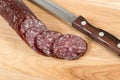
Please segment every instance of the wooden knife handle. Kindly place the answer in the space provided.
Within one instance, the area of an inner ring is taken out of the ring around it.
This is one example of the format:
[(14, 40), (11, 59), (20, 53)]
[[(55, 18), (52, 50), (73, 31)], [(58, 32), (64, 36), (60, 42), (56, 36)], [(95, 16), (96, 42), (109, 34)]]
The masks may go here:
[(119, 55), (120, 57), (120, 40), (111, 34), (101, 29), (95, 27), (88, 22), (84, 17), (80, 16), (72, 23), (72, 26), (86, 35), (100, 44), (108, 49), (110, 49), (112, 51), (116, 52), (118, 56)]

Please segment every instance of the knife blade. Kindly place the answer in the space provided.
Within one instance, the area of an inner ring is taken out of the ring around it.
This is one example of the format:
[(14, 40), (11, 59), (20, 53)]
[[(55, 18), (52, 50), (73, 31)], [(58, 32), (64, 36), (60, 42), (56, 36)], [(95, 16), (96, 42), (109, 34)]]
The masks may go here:
[(60, 7), (56, 4), (55, 4), (50, 0), (33, 0), (31, 1), (41, 6), (49, 11), (60, 18), (65, 21), (69, 24), (71, 24), (77, 17), (71, 13), (64, 9)]
[(31, 0), (32, 2), (40, 6), (49, 11), (63, 20), (69, 24), (73, 27), (75, 28), (86, 35), (87, 36), (101, 45), (117, 54), (119, 57), (120, 55), (120, 40), (118, 38), (111, 34), (106, 31), (103, 30), (90, 24), (83, 16), (80, 16), (78, 17), (69, 12), (63, 8), (59, 6), (50, 0)]

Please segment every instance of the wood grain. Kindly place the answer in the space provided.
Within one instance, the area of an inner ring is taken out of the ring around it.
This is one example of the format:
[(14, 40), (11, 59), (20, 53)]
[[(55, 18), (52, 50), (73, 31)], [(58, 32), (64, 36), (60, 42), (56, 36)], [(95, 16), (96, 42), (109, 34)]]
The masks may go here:
[[(1, 16), (0, 19), (0, 80), (55, 80), (106, 80), (120, 80), (120, 58), (116, 56), (111, 52), (107, 50), (92, 40), (87, 37), (83, 34), (73, 28), (69, 25), (49, 13), (41, 8), (39, 8), (28, 1), (24, 0), (24, 1), (29, 8), (36, 14), (41, 21), (45, 23), (46, 26), (50, 29), (51, 29), (64, 33), (71, 33), (80, 36), (86, 40), (88, 44), (89, 48), (87, 52), (84, 56), (77, 60), (73, 61), (69, 61), (51, 58), (52, 57), (47, 57), (40, 55), (39, 55), (27, 46), (15, 32), (11, 28), (7, 23)], [(88, 21), (94, 25), (107, 31), (115, 35), (116, 36), (120, 39), (120, 31), (119, 33), (120, 27), (120, 1), (118, 0), (68, 0), (52, 0), (69, 11), (78, 16), (81, 15), (87, 18)]]

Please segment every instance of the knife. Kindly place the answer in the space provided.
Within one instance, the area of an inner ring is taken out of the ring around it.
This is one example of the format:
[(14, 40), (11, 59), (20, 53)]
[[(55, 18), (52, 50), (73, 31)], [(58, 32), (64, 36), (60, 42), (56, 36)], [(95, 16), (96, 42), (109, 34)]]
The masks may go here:
[(120, 40), (113, 35), (103, 30), (92, 25), (82, 16), (80, 16), (78, 17), (69, 12), (56, 4), (50, 0), (31, 0), (32, 2), (40, 6), (49, 11), (60, 18), (61, 19), (68, 23), (69, 24), (73, 27), (75, 28), (86, 35), (86, 36), (90, 37), (90, 38), (106, 48), (114, 52), (119, 56), (120, 56)]

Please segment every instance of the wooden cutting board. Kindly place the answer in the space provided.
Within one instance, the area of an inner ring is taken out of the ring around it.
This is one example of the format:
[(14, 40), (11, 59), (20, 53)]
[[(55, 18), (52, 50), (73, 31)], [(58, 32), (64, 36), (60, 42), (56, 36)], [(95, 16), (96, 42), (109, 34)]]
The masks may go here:
[[(65, 33), (69, 33), (74, 34), (80, 36), (86, 40), (89, 48), (85, 55), (77, 60), (71, 61), (57, 59), (49, 57), (46, 57), (38, 54), (28, 47), (22, 40), (1, 16), (0, 19), (0, 80), (120, 80), (120, 57), (118, 57), (111, 52), (101, 46), (78, 31), (73, 28), (69, 25), (57, 18), (53, 15), (45, 11), (41, 8), (39, 8), (31, 3), (27, 0), (23, 0), (29, 8), (36, 14), (41, 21), (45, 23), (46, 26), (50, 29), (58, 31), (65, 34)], [(77, 16), (82, 15), (87, 18), (88, 21), (92, 24), (109, 32), (116, 36), (120, 39), (120, 0), (52, 0), (54, 1), (58, 4), (71, 12)]]

